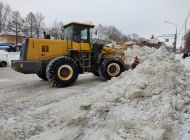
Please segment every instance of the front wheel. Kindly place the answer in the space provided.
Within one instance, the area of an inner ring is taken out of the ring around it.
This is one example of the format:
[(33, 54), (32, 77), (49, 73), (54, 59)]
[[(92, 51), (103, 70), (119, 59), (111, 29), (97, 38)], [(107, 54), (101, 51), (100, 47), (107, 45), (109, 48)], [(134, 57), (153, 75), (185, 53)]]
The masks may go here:
[(46, 71), (47, 78), (51, 83), (52, 81), (53, 86), (60, 87), (66, 87), (72, 85), (77, 79), (79, 74), (78, 67), (77, 63), (72, 59), (68, 57), (64, 56), (63, 57), (59, 57), (52, 60), (48, 65)]
[(112, 57), (104, 59), (99, 68), (99, 74), (101, 78), (105, 81), (109, 80), (113, 77), (118, 77), (125, 69), (124, 62), (118, 58), (116, 57)]
[(100, 76), (98, 71), (94, 72), (91, 72), (95, 75), (93, 76), (99, 77)]
[(43, 73), (37, 73), (36, 75), (41, 79), (45, 81), (47, 81), (48, 80), (45, 72)]
[(92, 72), (95, 76), (99, 77), (99, 75), (98, 68), (99, 68), (98, 64), (94, 64), (94, 66), (93, 64), (91, 70)]

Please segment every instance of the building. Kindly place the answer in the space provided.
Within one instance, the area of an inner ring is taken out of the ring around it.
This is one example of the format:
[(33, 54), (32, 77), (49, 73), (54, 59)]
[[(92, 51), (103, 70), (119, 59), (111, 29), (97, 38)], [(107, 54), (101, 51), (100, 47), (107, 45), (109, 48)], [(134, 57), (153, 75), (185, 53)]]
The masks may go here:
[(16, 35), (13, 33), (7, 32), (3, 32), (5, 33), (0, 33), (0, 50), (4, 50), (10, 52), (20, 51), (23, 41), (29, 37), (22, 35), (18, 35), (17, 38), (17, 45), (16, 42)]
[[(13, 33), (0, 33), (0, 43), (5, 43), (16, 44), (16, 35)], [(27, 38), (29, 37), (22, 35), (18, 35), (17, 38), (17, 40), (18, 38), (17, 43), (20, 44)]]
[[(163, 35), (158, 37), (160, 41), (164, 42), (166, 46), (167, 46), (174, 49), (174, 43), (175, 39), (174, 41), (174, 35)], [(179, 36), (178, 34), (177, 42), (177, 46), (176, 46), (178, 50), (181, 46), (183, 49), (184, 45), (184, 42), (182, 36)]]
[(161, 47), (163, 44), (164, 46), (164, 42), (161, 41), (157, 38), (148, 39), (144, 38), (139, 38), (137, 42), (137, 46), (138, 45), (142, 47), (145, 46), (152, 47), (157, 49)]

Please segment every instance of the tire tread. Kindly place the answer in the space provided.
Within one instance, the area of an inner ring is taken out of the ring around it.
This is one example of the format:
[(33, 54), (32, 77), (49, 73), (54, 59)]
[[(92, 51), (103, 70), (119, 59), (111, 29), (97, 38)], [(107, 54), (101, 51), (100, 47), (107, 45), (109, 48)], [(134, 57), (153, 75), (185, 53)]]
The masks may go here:
[[(62, 57), (58, 57), (50, 61), (50, 62), (47, 67), (46, 71), (47, 79), (54, 85), (52, 86), (59, 87), (66, 87), (72, 85), (78, 78), (79, 73), (78, 70), (77, 64), (74, 60), (69, 57), (65, 56), (60, 56)], [(62, 63), (67, 63), (71, 65), (73, 65), (74, 69), (73, 68), (74, 75), (75, 76), (71, 78), (73, 79), (66, 81), (68, 82), (64, 81), (64, 82), (58, 79), (56, 75), (56, 71), (55, 68), (60, 64)]]

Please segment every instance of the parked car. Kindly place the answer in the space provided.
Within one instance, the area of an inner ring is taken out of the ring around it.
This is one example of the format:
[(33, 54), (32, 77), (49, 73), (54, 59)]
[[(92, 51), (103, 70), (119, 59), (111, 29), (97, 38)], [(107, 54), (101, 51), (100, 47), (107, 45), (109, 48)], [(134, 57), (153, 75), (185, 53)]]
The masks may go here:
[(0, 43), (0, 50), (4, 50), (8, 52), (15, 52), (16, 50), (16, 49), (14, 45), (15, 44), (5, 43)]
[(8, 58), (9, 53), (3, 50), (0, 50), (0, 67), (4, 67), (8, 66), (9, 63)]
[(6, 67), (8, 65), (8, 61), (6, 60), (1, 60), (0, 58), (0, 67)]

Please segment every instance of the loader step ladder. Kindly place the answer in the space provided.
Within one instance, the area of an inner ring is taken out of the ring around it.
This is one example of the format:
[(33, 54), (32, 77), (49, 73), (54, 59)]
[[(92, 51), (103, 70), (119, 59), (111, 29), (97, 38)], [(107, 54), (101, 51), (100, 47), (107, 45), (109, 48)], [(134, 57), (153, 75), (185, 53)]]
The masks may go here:
[(89, 72), (91, 68), (91, 52), (80, 52), (80, 65), (83, 70), (83, 72)]

